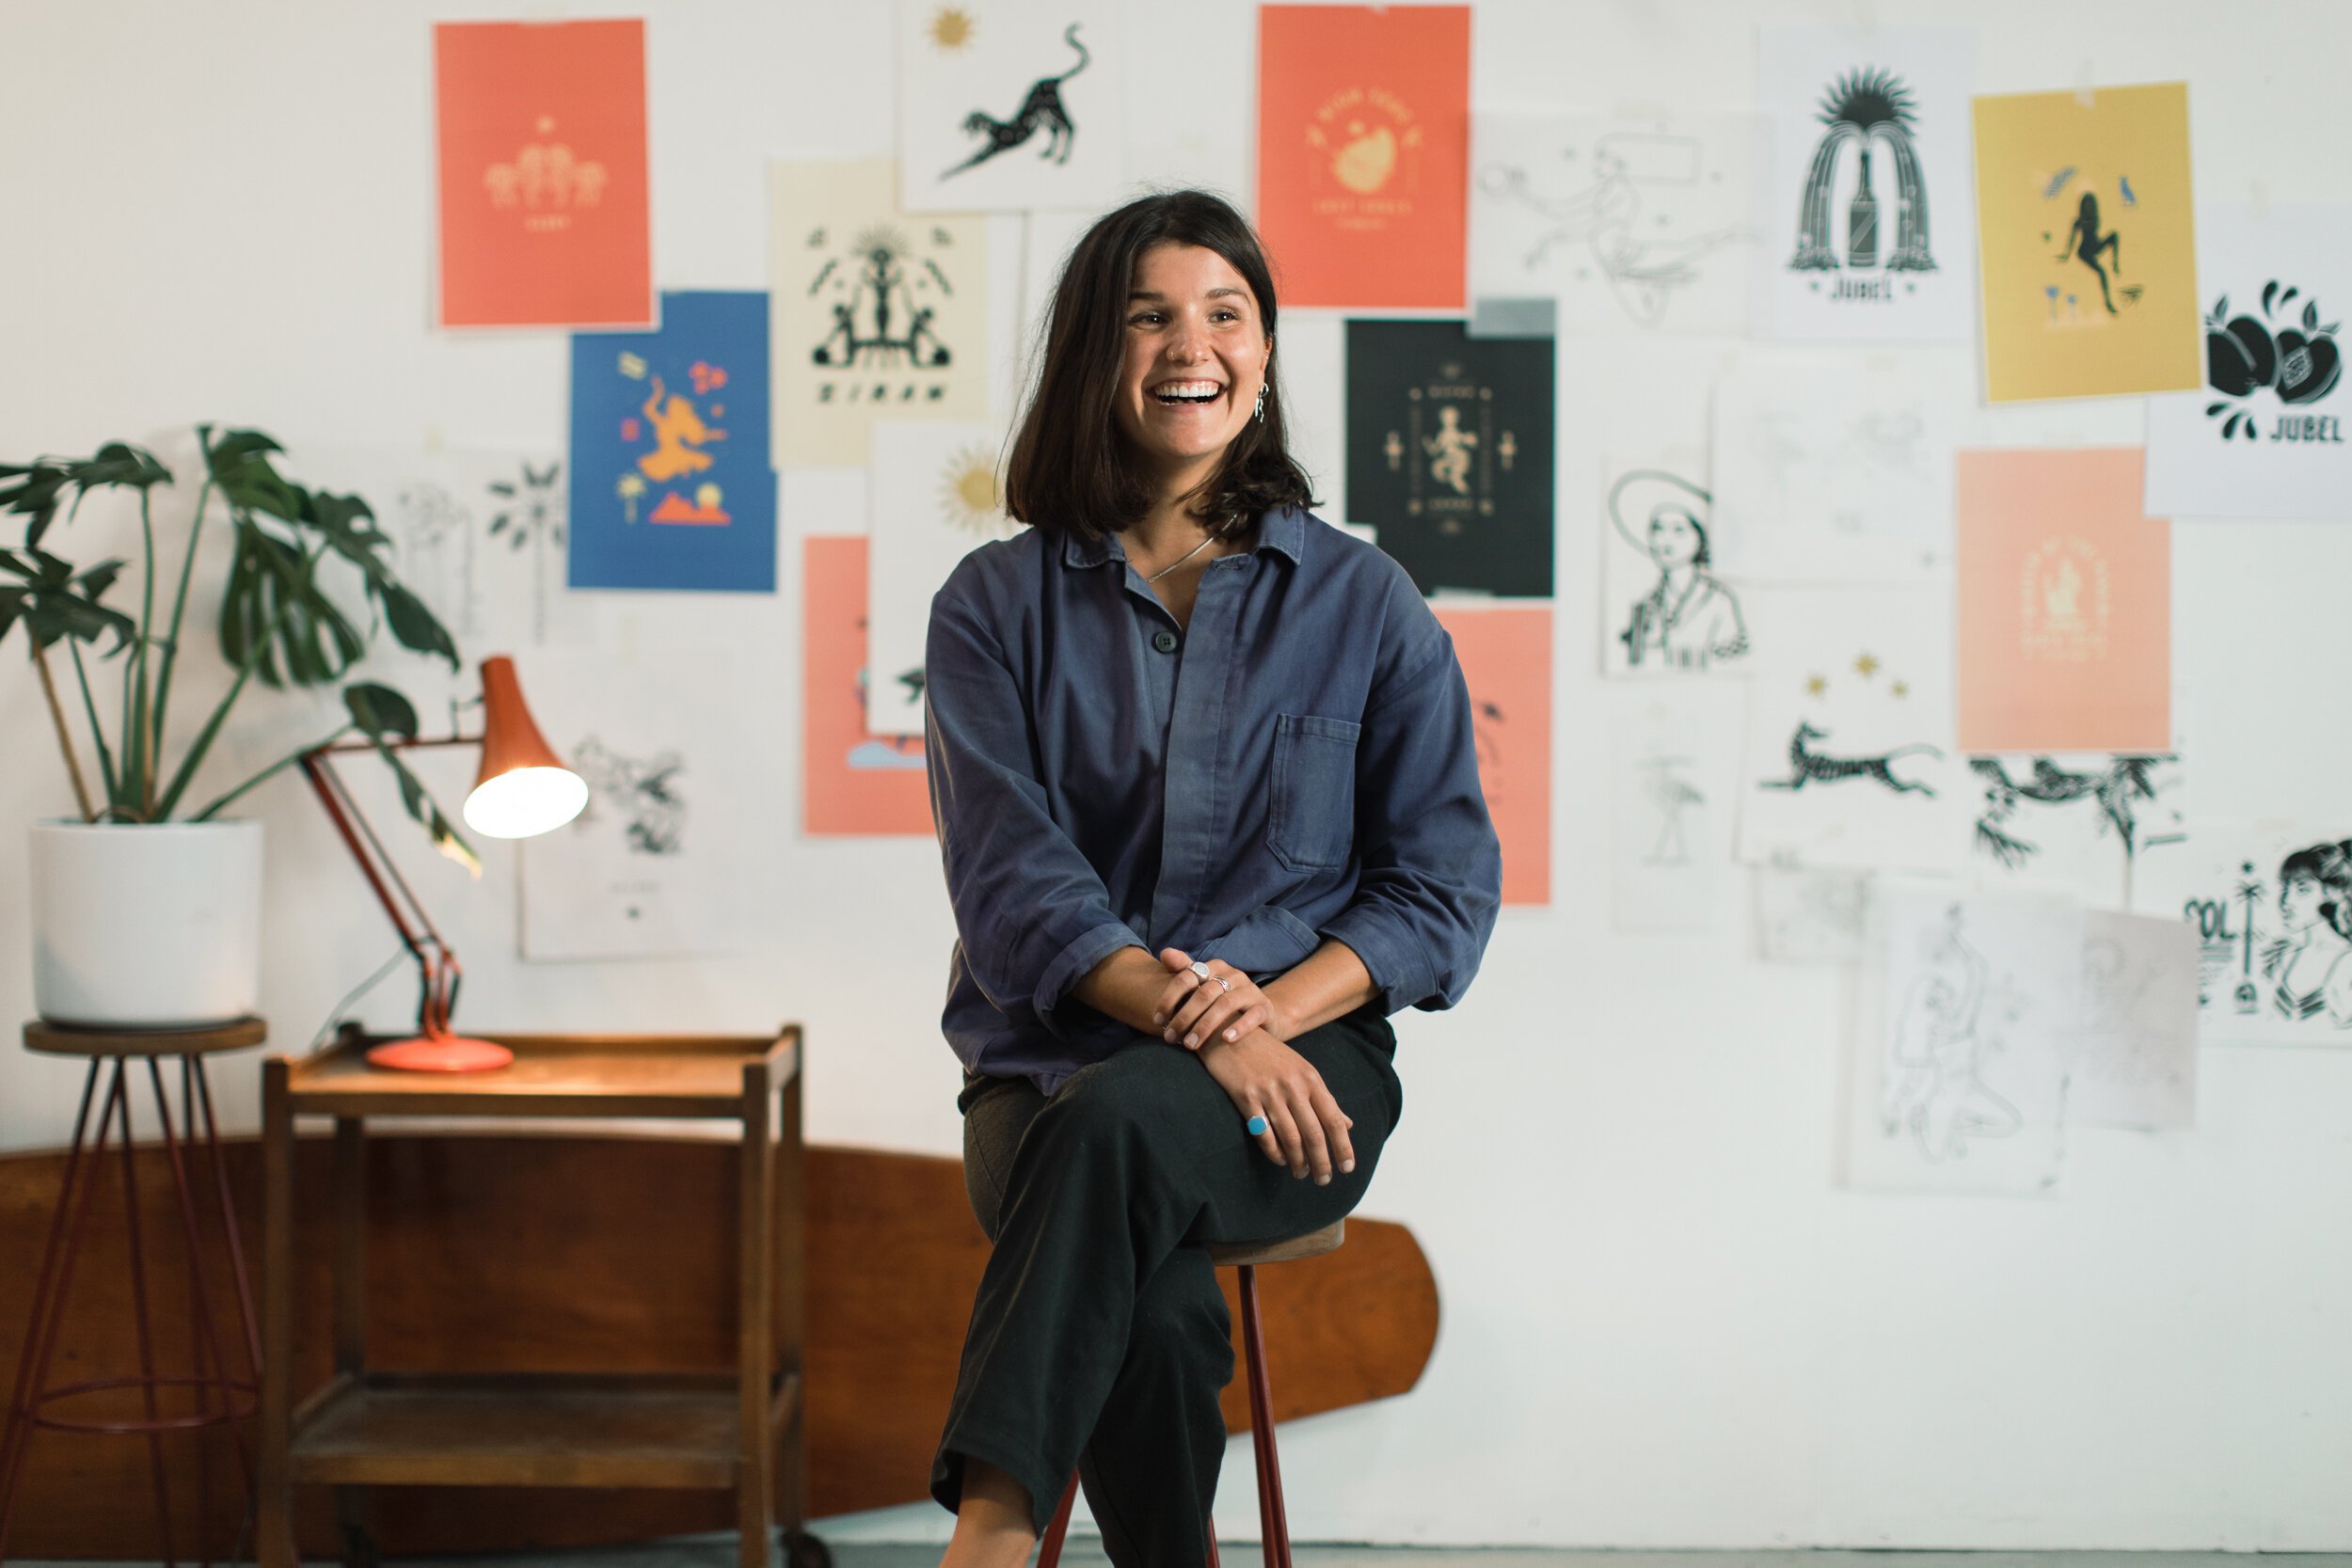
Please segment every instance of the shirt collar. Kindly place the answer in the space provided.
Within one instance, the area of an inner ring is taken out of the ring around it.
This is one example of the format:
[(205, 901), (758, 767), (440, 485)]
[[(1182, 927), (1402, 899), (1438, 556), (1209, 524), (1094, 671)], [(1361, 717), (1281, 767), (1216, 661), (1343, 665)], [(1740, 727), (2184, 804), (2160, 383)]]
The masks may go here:
[[(1261, 515), (1255, 550), (1260, 554), (1271, 549), (1284, 555), (1295, 563), (1302, 560), (1306, 531), (1306, 515), (1300, 509), (1286, 507), (1268, 511)], [(1110, 560), (1126, 560), (1123, 538), (1116, 533), (1090, 540), (1070, 531), (1064, 535), (1063, 557), (1066, 565), (1076, 569), (1102, 565)]]

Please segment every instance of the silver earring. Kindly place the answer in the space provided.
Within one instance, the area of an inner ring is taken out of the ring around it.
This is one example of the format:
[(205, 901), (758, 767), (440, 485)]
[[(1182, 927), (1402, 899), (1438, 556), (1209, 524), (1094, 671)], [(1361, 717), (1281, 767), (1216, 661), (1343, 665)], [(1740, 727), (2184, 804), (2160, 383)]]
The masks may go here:
[(1257, 420), (1263, 424), (1264, 419), (1265, 385), (1263, 381), (1257, 392), (1254, 414)]

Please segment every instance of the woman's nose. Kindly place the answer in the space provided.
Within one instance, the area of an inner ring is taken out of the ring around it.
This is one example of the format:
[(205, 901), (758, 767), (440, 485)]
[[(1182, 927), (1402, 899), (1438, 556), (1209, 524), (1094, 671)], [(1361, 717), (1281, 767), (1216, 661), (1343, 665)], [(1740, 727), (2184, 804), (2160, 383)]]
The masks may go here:
[(1170, 358), (1179, 363), (1188, 364), (1200, 362), (1209, 356), (1206, 334), (1193, 324), (1180, 324), (1171, 335), (1168, 352)]

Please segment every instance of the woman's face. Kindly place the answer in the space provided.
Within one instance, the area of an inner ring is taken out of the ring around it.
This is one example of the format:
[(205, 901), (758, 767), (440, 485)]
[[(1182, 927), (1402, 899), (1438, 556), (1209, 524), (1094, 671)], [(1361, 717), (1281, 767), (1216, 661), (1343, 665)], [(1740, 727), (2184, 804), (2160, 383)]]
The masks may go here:
[(1252, 416), (1271, 349), (1255, 298), (1245, 279), (1218, 253), (1202, 246), (1166, 241), (1149, 247), (1137, 261), (1127, 304), (1124, 356), (1116, 412), (1119, 427), (1144, 458), (1173, 478), (1205, 467), (1217, 459)]
[(2311, 928), (2319, 919), (2323, 894), (2319, 882), (2312, 878), (2296, 876), (2282, 881), (2280, 893), (2280, 911), (2282, 925), (2290, 931), (2299, 931)]
[(1688, 514), (1674, 506), (1661, 506), (1652, 513), (1648, 528), (1648, 551), (1661, 568), (1671, 568), (1687, 564), (1695, 559), (1699, 546), (1699, 532)]

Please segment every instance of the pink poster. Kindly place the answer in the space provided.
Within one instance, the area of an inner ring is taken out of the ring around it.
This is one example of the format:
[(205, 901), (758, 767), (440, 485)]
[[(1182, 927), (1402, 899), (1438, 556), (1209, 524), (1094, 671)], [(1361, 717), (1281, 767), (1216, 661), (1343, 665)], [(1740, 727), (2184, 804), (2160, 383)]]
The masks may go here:
[(1956, 500), (1958, 584), (1957, 681), (1959, 746), (1965, 752), (2129, 751), (2162, 753), (2171, 750), (2169, 524), (2143, 515), (2141, 450), (2140, 449), (1964, 451), (1958, 454)]
[(1452, 637), (1470, 697), (1482, 789), (1502, 845), (1503, 904), (1548, 906), (1550, 892), (1551, 611), (1549, 605), (1501, 608), (1436, 607), (1437, 616)]
[(803, 736), (804, 832), (811, 835), (922, 835), (933, 832), (921, 736), (878, 736), (866, 730), (867, 538), (854, 535), (805, 538), (803, 561)]

